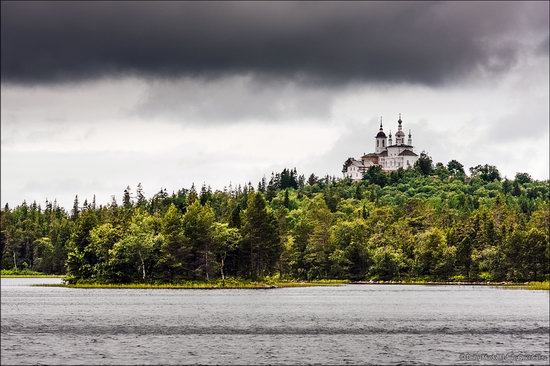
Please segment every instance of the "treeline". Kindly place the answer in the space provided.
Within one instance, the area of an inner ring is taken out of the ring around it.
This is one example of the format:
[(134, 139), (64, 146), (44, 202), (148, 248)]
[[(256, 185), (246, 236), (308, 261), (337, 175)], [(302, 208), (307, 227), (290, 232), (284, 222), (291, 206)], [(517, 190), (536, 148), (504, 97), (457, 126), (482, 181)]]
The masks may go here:
[(15, 208), (5, 207), (1, 212), (1, 248), (3, 269), (29, 269), (49, 273), (66, 273), (71, 282), (80, 280), (117, 283), (138, 282), (176, 282), (182, 280), (207, 280), (229, 276), (255, 280), (274, 275), (289, 279), (364, 279), (402, 280), (406, 279), (520, 281), (549, 279), (549, 210), (550, 194), (548, 181), (534, 181), (528, 174), (518, 173), (513, 180), (502, 179), (496, 167), (488, 165), (473, 167), (467, 176), (459, 161), (433, 164), (429, 156), (422, 154), (414, 169), (385, 173), (376, 167), (369, 168), (361, 182), (331, 177), (302, 176), (293, 169), (286, 169), (255, 186), (250, 184), (213, 191), (205, 185), (197, 192), (194, 187), (169, 194), (164, 188), (147, 200), (140, 184), (134, 192), (128, 187), (124, 192), (120, 204), (114, 198), (110, 204), (101, 205), (76, 198), (72, 210), (68, 213), (55, 202), (46, 202), (44, 206), (24, 202)]

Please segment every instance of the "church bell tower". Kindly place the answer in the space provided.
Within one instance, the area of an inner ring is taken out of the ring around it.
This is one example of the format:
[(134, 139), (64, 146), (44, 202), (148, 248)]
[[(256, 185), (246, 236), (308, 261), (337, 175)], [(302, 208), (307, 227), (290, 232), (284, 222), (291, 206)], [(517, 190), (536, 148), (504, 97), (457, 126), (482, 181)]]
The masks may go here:
[(375, 138), (376, 139), (375, 152), (378, 154), (385, 150), (386, 150), (387, 144), (387, 138), (383, 130), (382, 119), (382, 117), (380, 117), (380, 128)]

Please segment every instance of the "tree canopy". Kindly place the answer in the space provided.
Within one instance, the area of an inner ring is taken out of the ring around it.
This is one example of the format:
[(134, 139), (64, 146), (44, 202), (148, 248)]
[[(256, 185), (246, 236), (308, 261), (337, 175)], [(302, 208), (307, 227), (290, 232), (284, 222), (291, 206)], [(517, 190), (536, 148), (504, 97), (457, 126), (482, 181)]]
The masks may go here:
[(364, 279), (400, 280), (408, 278), (519, 281), (549, 279), (549, 181), (536, 181), (528, 173), (519, 173), (512, 179), (502, 179), (497, 168), (488, 164), (469, 168), (470, 176), (466, 175), (462, 164), (455, 160), (434, 166), (430, 157), (424, 152), (414, 168), (387, 173), (376, 167), (369, 168), (361, 181), (353, 182), (348, 179), (299, 175), (295, 169), (286, 169), (254, 185), (249, 183), (214, 191), (204, 184), (198, 194), (194, 186), (170, 194), (163, 187), (148, 200), (140, 183), (136, 186), (134, 199), (129, 185), (121, 194), (121, 206), (113, 196), (112, 203), (97, 206), (94, 198), (91, 204), (76, 197), (69, 213), (54, 201), (41, 204), (24, 202), (12, 209), (7, 205), (0, 213), (1, 264), (4, 269), (31, 269), (49, 273), (64, 273), (70, 281), (133, 282), (195, 280), (208, 280), (230, 276), (255, 280), (272, 275), (293, 279)]

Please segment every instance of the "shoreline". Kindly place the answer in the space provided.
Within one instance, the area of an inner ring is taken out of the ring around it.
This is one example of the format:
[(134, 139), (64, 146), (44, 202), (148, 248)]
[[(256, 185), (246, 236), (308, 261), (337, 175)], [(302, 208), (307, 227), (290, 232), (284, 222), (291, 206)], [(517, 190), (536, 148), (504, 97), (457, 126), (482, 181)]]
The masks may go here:
[[(224, 284), (221, 282), (195, 282), (191, 281), (179, 283), (168, 283), (164, 284), (146, 283), (115, 284), (105, 283), (51, 284), (36, 284), (32, 286), (74, 288), (89, 289), (269, 289), (299, 287), (318, 287), (350, 285), (410, 285), (443, 286), (449, 285), (456, 286), (484, 286), (514, 289), (541, 290), (550, 291), (550, 281), (538, 282), (515, 283), (513, 282), (468, 282), (422, 281), (354, 281), (354, 282), (342, 280), (322, 280), (320, 281), (300, 281), (294, 282), (290, 281), (272, 282), (260, 282), (228, 281)], [(63, 278), (58, 276), (50, 276), (56, 278)], [(26, 278), (32, 278), (32, 276), (26, 276)]]
[(120, 284), (98, 283), (57, 284), (37, 284), (32, 286), (47, 287), (59, 287), (70, 288), (93, 289), (202, 289), (206, 290), (221, 289), (272, 289), (281, 288), (304, 287), (318, 287), (339, 286), (350, 283), (347, 281), (335, 281), (288, 282), (229, 282), (224, 284), (220, 282), (215, 282), (211, 283), (205, 282), (191, 282), (177, 283), (155, 284), (142, 283)]
[(544, 290), (550, 291), (550, 281), (512, 282), (505, 281), (497, 282), (486, 282), (474, 281), (470, 282), (466, 281), (374, 281), (357, 281), (351, 282), (348, 284), (357, 285), (418, 285), (441, 286), (445, 285), (464, 286), (485, 286), (507, 288), (512, 288)]
[(65, 275), (48, 275), (42, 274), (44, 275), (1, 275), (0, 278), (64, 278)]

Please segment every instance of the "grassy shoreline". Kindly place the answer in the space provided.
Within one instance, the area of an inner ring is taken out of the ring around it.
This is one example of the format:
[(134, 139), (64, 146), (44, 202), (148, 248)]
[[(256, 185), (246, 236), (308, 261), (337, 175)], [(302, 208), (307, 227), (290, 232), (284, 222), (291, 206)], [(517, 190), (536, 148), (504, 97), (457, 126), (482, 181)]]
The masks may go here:
[(520, 284), (508, 284), (502, 286), (504, 287), (514, 289), (522, 289), (537, 290), (541, 290), (550, 291), (550, 281), (546, 281), (542, 282), (531, 282)]
[(65, 275), (55, 274), (47, 274), (40, 272), (30, 270), (26, 269), (22, 270), (8, 270), (2, 269), (0, 272), (0, 278), (63, 278)]
[(39, 275), (0, 275), (0, 278), (64, 278), (64, 275), (50, 275), (43, 274)]
[(541, 282), (537, 281), (517, 283), (515, 282), (482, 282), (470, 281), (472, 282), (464, 281), (440, 281), (418, 280), (406, 280), (404, 281), (358, 281), (352, 282), (349, 284), (364, 285), (436, 285), (446, 285), (469, 286), (485, 286), (509, 288), (540, 290), (545, 290), (550, 291), (550, 281), (543, 281)]
[(183, 289), (269, 289), (278, 288), (301, 287), (338, 286), (347, 284), (358, 285), (443, 285), (466, 286), (487, 286), (514, 289), (545, 290), (550, 291), (550, 281), (538, 282), (515, 283), (509, 282), (462, 282), (428, 281), (358, 281), (352, 282), (344, 280), (291, 281), (248, 281), (231, 279), (224, 282), (218, 280), (209, 282), (201, 281), (190, 281), (175, 283), (135, 283), (119, 284), (87, 282), (72, 284), (37, 284), (36, 286), (75, 288), (90, 289)]
[(341, 280), (300, 281), (269, 281), (265, 282), (261, 281), (256, 282), (252, 281), (230, 280), (224, 283), (220, 281), (204, 282), (206, 281), (189, 281), (178, 283), (137, 283), (121, 284), (99, 283), (54, 284), (38, 284), (34, 286), (75, 288), (90, 289), (181, 289), (267, 289), (278, 288), (303, 287), (339, 286), (350, 282)]

